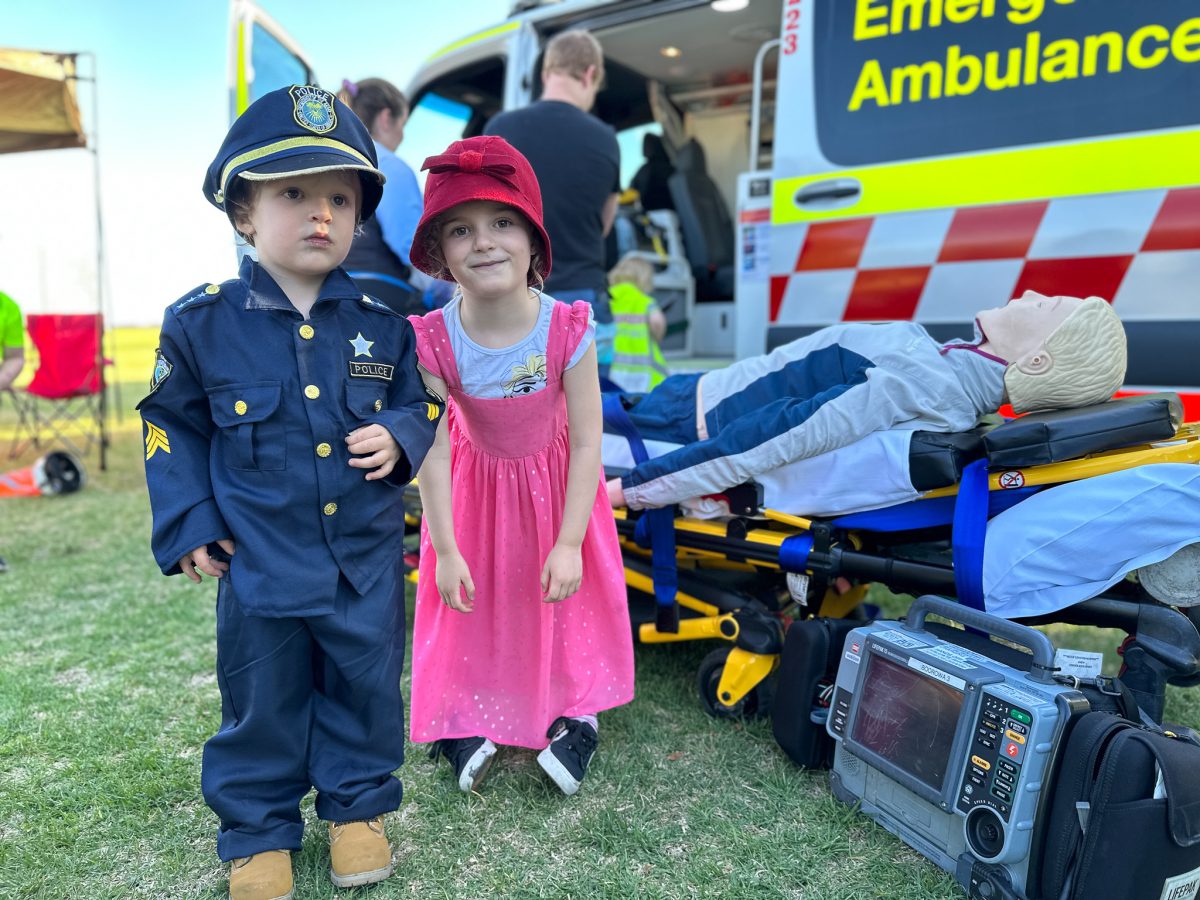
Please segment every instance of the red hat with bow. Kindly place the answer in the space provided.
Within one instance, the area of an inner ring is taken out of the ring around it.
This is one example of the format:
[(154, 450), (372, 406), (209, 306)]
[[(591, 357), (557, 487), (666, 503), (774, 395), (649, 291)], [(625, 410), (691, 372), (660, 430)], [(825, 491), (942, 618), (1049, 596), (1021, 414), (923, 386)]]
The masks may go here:
[(479, 136), (453, 142), (444, 153), (426, 159), (421, 169), (430, 171), (425, 184), (424, 210), (413, 239), (410, 254), (412, 264), (426, 274), (449, 279), (443, 267), (430, 258), (428, 247), (432, 226), (441, 215), (459, 204), (474, 201), (492, 201), (509, 206), (521, 212), (537, 231), (544, 246), (539, 273), (544, 280), (552, 269), (550, 240), (543, 226), (540, 188), (531, 166), (525, 157), (503, 138), (495, 136)]

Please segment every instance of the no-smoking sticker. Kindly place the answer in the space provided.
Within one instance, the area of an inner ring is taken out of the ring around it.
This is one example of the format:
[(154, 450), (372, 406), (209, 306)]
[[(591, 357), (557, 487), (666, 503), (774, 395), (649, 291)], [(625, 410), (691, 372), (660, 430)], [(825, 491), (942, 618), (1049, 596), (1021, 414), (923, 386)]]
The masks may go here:
[(999, 476), (999, 486), (1003, 489), (1014, 489), (1023, 487), (1025, 483), (1024, 475), (1019, 471), (1002, 472)]

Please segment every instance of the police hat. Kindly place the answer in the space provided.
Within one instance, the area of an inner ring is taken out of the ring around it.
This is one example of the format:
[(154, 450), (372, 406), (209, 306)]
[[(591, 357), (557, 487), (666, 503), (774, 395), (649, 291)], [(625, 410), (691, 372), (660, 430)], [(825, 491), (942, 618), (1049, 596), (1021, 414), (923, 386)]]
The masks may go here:
[(230, 128), (221, 147), (207, 172), (203, 188), (206, 199), (229, 214), (224, 202), (232, 179), (239, 176), (254, 180), (265, 180), (292, 175), (337, 170), (358, 171), (363, 194), (360, 218), (365, 221), (373, 214), (381, 198), (385, 176), (377, 168), (377, 154), (368, 130), (353, 111), (329, 92), (313, 85), (294, 85), (267, 93), (248, 107)]

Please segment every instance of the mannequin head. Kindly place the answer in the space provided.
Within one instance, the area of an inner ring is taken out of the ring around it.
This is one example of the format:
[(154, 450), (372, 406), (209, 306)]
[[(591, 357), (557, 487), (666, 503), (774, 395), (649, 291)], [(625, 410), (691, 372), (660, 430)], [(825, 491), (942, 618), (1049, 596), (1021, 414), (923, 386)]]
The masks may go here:
[(1009, 363), (1004, 375), (1007, 396), (1017, 413), (1088, 405), (1108, 400), (1124, 381), (1126, 365), (1126, 341), (1123, 327), (1112, 306), (1100, 298), (1047, 297), (1030, 291), (1001, 308), (980, 311), (977, 316), (986, 347)]

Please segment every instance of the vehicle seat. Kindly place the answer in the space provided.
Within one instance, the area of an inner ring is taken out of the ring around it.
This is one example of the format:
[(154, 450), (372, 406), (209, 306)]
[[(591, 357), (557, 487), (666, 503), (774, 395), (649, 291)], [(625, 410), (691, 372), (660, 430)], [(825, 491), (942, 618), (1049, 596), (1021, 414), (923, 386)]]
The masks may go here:
[(668, 180), (675, 170), (671, 163), (662, 139), (658, 134), (648, 133), (643, 136), (643, 153), (645, 161), (632, 178), (631, 185), (638, 192), (643, 210), (675, 209), (668, 185)]
[(668, 179), (668, 185), (679, 219), (686, 253), (696, 281), (696, 301), (732, 299), (735, 256), (733, 224), (723, 198), (716, 184), (707, 173), (703, 149), (693, 138), (681, 147), (676, 157), (676, 170)]

